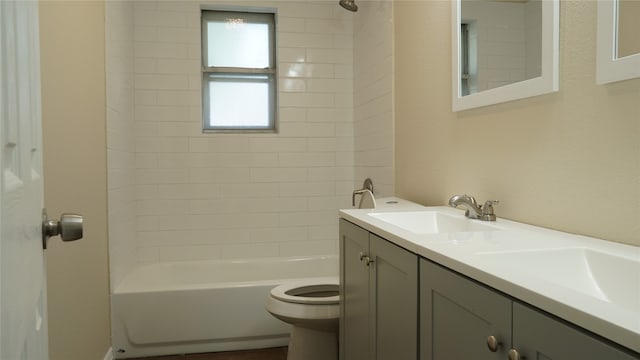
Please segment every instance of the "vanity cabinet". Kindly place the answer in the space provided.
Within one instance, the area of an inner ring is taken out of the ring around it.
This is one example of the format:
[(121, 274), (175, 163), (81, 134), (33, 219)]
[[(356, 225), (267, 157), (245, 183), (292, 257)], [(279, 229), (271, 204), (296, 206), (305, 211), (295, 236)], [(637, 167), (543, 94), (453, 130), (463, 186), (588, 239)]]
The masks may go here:
[(420, 259), (420, 360), (476, 359), (536, 359), (559, 360), (589, 359), (600, 360), (638, 360), (638, 356), (622, 350), (616, 346), (591, 335), (565, 322), (530, 307), (470, 279), (425, 259)]
[(418, 256), (375, 235), (341, 218), (340, 223), (340, 291), (341, 296), (340, 339), (339, 351), (341, 360), (416, 360), (418, 355)]

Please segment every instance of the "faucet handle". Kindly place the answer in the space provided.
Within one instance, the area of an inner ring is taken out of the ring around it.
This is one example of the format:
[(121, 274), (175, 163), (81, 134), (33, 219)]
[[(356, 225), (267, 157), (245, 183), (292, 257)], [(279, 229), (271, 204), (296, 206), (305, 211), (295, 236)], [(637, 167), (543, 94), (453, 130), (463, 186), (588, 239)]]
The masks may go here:
[(481, 213), (482, 220), (489, 221), (495, 221), (496, 219), (493, 206), (499, 204), (499, 200), (487, 200), (482, 207), (482, 215)]

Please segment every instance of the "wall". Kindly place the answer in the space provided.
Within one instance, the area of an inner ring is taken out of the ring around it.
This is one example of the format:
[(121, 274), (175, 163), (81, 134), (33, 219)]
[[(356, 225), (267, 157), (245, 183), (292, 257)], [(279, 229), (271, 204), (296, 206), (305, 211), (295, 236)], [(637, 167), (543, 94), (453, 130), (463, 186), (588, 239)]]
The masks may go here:
[(82, 214), (85, 220), (83, 240), (71, 243), (63, 243), (58, 239), (52, 239), (46, 252), (48, 279), (48, 299), (50, 360), (102, 360), (110, 345), (106, 184), (104, 24), (104, 3), (99, 1), (76, 2), (46, 1), (40, 3), (40, 19), (44, 152), (45, 204), (50, 215), (57, 217), (63, 212), (76, 212)]
[(355, 176), (358, 188), (362, 188), (362, 181), (369, 176), (373, 180), (376, 197), (395, 195), (393, 172), (394, 149), (393, 110), (393, 4), (390, 0), (372, 0), (370, 1), (356, 1), (360, 9), (354, 15), (354, 108)]
[[(145, 1), (134, 3), (134, 64), (135, 172), (127, 175), (135, 179), (136, 221), (135, 253), (137, 262), (278, 256), (337, 253), (337, 209), (350, 206), (350, 196), (354, 187), (353, 166), (353, 67), (351, 14), (329, 1), (253, 2), (231, 2), (232, 6), (278, 7), (279, 100), (280, 134), (202, 134), (200, 102), (200, 2)], [(112, 265), (115, 269), (122, 264), (113, 255)], [(114, 239), (115, 242), (127, 242), (133, 239)], [(208, 2), (213, 6), (222, 2)]]
[(451, 112), (450, 1), (400, 1), (394, 3), (395, 73), (396, 188), (399, 196), (430, 205), (446, 204), (450, 195), (464, 193), (475, 195), (479, 200), (496, 199), (502, 201), (495, 209), (499, 217), (619, 242), (640, 245), (640, 106), (640, 78), (601, 86), (595, 84), (596, 1), (561, 1), (560, 66), (560, 92), (456, 113)]
[(107, 1), (105, 7), (106, 77), (107, 81), (106, 94), (107, 119), (108, 191), (109, 217), (109, 238), (110, 260), (118, 262), (118, 266), (111, 266), (111, 284), (117, 284), (137, 263), (135, 240), (136, 233), (135, 218), (135, 179), (133, 175), (135, 171), (134, 75), (133, 1)]

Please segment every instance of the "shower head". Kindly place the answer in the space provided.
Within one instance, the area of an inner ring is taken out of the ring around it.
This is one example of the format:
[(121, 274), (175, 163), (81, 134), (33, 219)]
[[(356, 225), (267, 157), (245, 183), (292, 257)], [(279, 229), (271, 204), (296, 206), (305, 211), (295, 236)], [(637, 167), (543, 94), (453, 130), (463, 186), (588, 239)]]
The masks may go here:
[(342, 7), (350, 11), (355, 12), (358, 10), (358, 6), (355, 4), (355, 0), (340, 0), (339, 3)]

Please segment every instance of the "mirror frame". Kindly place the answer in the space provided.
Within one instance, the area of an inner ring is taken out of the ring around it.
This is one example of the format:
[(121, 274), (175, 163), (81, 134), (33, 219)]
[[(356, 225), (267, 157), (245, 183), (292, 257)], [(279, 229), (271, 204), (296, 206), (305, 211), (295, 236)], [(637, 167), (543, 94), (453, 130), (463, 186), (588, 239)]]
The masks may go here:
[(597, 15), (597, 51), (596, 84), (603, 84), (640, 77), (640, 53), (620, 58), (617, 57), (617, 16), (618, 0), (598, 0)]
[(461, 67), (459, 59), (461, 11), (461, 0), (454, 0), (452, 4), (452, 103), (453, 112), (480, 107), (559, 91), (559, 0), (542, 0), (542, 49), (541, 76), (534, 78), (467, 95), (461, 97)]

